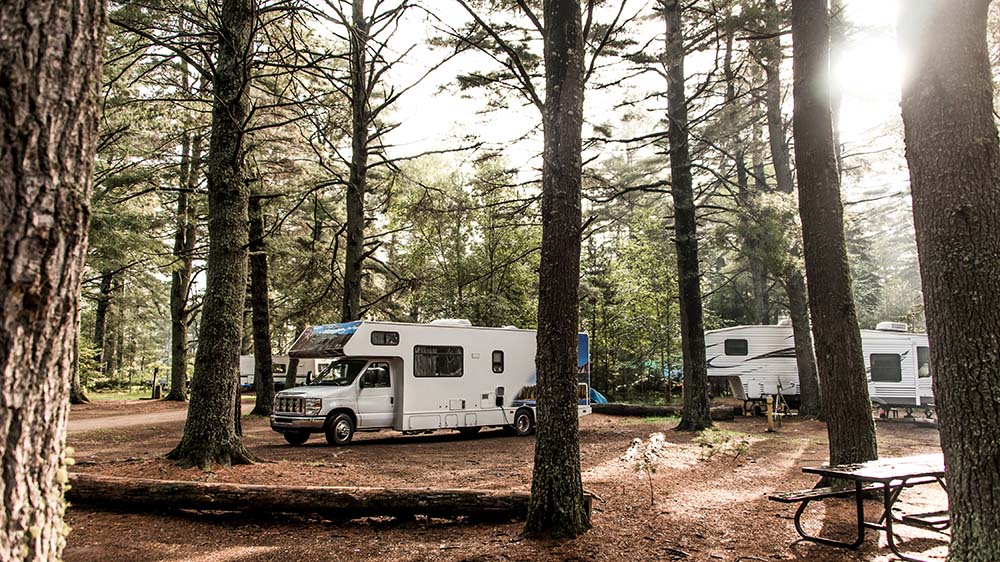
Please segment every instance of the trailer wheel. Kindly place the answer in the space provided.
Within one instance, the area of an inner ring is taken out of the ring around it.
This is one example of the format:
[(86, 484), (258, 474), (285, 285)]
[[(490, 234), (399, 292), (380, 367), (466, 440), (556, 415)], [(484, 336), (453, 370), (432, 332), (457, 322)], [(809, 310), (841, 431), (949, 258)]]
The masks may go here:
[(294, 446), (302, 445), (309, 439), (310, 435), (308, 432), (302, 431), (298, 431), (294, 432), (287, 432), (282, 434), (287, 443)]
[(353, 421), (350, 416), (345, 413), (340, 413), (334, 417), (330, 423), (326, 426), (325, 434), (327, 442), (331, 445), (344, 445), (348, 443), (352, 440), (354, 431), (355, 430)]
[(520, 409), (515, 413), (513, 427), (514, 431), (517, 436), (524, 436), (531, 435), (535, 430), (535, 422), (531, 410), (527, 409)]

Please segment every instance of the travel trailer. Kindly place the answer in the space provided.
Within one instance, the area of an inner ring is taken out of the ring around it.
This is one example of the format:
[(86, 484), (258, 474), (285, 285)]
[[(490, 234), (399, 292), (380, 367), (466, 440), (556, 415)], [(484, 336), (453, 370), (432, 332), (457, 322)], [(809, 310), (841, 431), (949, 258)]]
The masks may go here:
[[(293, 445), (303, 444), (314, 433), (323, 433), (330, 444), (339, 445), (349, 443), (356, 431), (398, 430), (405, 434), (428, 433), (446, 428), (472, 434), (484, 427), (508, 427), (520, 436), (533, 433), (535, 424), (536, 332), (509, 327), (503, 328), (474, 327), (466, 320), (439, 320), (426, 324), (360, 321), (307, 328), (288, 350), (291, 357), (329, 361), (307, 385), (281, 391), (275, 397), (271, 426)], [(589, 342), (586, 334), (578, 334), (579, 415), (589, 414)]]
[[(734, 395), (748, 403), (763, 401), (768, 396), (780, 395), (794, 405), (800, 392), (791, 325), (787, 320), (777, 325), (761, 325), (739, 326), (706, 332), (706, 353), (708, 376), (726, 378)], [(884, 409), (892, 408), (923, 409), (930, 413), (934, 403), (927, 334), (907, 332), (908, 325), (894, 322), (882, 322), (873, 330), (861, 330), (863, 352), (868, 381), (868, 388), (873, 404)]]
[[(300, 360), (296, 372), (295, 382), (296, 386), (305, 384), (333, 361), (329, 359), (318, 359), (309, 358)], [(251, 355), (240, 355), (240, 384), (242, 389), (246, 390), (252, 387), (255, 374), (255, 357)], [(275, 388), (279, 390), (285, 387), (286, 376), (290, 361), (290, 357), (286, 355), (276, 355), (272, 357), (273, 373)]]

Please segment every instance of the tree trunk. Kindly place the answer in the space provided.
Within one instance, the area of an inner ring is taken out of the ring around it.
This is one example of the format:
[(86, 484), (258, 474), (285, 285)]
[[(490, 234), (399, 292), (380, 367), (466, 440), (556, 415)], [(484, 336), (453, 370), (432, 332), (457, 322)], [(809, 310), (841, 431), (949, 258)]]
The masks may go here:
[(814, 335), (823, 411), (827, 422), (831, 464), (843, 464), (873, 460), (878, 456), (859, 327), (851, 289), (851, 280), (846, 249), (839, 175), (835, 154), (827, 77), (829, 66), (829, 20), (826, 0), (793, 0), (793, 81), (795, 147), (806, 272), (809, 287), (823, 287), (808, 293)]
[(185, 133), (182, 142), (182, 150), (179, 185), (181, 189), (178, 194), (174, 250), (175, 268), (172, 273), (170, 300), (171, 324), (171, 389), (165, 400), (187, 401), (188, 327), (189, 312), (188, 306), (197, 232), (196, 212), (193, 197), (199, 174), (201, 155), (201, 136), (197, 134), (191, 142)]
[(189, 409), (182, 440), (167, 456), (185, 466), (198, 466), (206, 469), (214, 463), (227, 464), (252, 462), (253, 458), (236, 433), (233, 405), (238, 398), (236, 381), (243, 324), (242, 316), (246, 294), (248, 230), (248, 188), (244, 171), (245, 145), (245, 126), (249, 110), (250, 59), (257, 6), (256, 0), (223, 0), (220, 9), (218, 57), (213, 82), (214, 93), (211, 138), (207, 162), (209, 251), (207, 263), (206, 285)]
[(92, 192), (103, 38), (104, 3), (84, 1), (38, 0), (6, 4), (0, 12), (0, 205), (0, 359), (0, 513), (0, 558), (6, 561), (59, 560), (66, 541), (63, 494), (66, 477), (65, 442), (69, 387), (89, 218), (89, 199)]
[(299, 365), (299, 358), (295, 357), (290, 357), (285, 378), (284, 389), (294, 388), (296, 384), (297, 373)]
[(74, 405), (88, 403), (90, 402), (81, 383), (80, 374), (80, 351), (79, 347), (80, 335), (80, 310), (78, 306), (76, 320), (76, 322), (73, 333), (72, 362), (72, 372), (70, 377), (69, 394), (69, 402)]
[(95, 359), (99, 370), (103, 373), (105, 372), (105, 350), (106, 346), (109, 309), (111, 298), (112, 284), (114, 273), (110, 271), (102, 272), (98, 296), (96, 302), (95, 312), (94, 343), (96, 350), (96, 355)]
[(250, 255), (249, 259), (255, 366), (254, 377), (254, 386), (256, 394), (256, 403), (250, 415), (268, 416), (271, 414), (275, 391), (274, 386), (271, 345), (267, 258), (265, 243), (261, 199), (253, 196), (249, 201)]
[(809, 316), (807, 291), (804, 279), (798, 269), (791, 267), (784, 280), (784, 288), (789, 301), (789, 313), (792, 325), (793, 337), (800, 389), (800, 402), (798, 410), (799, 416), (815, 418), (820, 416), (820, 388), (815, 361)]
[(687, 103), (684, 85), (684, 44), (681, 4), (676, 0), (661, 0), (666, 27), (665, 61), (667, 68), (668, 89), (667, 96), (669, 126), (668, 133), (671, 174), (671, 191), (674, 203), (674, 234), (677, 253), (682, 352), (684, 375), (683, 410), (679, 430), (696, 431), (712, 426), (709, 410), (709, 392), (706, 364), (695, 205), (689, 151), (687, 123)]
[(583, 76), (583, 41), (580, 6), (577, 0), (544, 0), (543, 5), (545, 26), (544, 55), (546, 90), (543, 118), (544, 145), (542, 183), (542, 241), (539, 280), (537, 349), (536, 363), (538, 396), (537, 436), (529, 511), (525, 529), (528, 533), (553, 537), (572, 537), (584, 533), (590, 526), (582, 484), (579, 450), (577, 337), (581, 211)]
[(105, 376), (113, 379), (117, 374), (121, 352), (121, 325), (124, 313), (122, 301), (123, 285), (121, 278), (125, 271), (120, 271), (113, 279), (111, 290), (104, 338), (105, 342), (105, 347), (102, 353), (104, 360), (102, 371)]
[(957, 562), (997, 560), (997, 536), (1000, 531), (1000, 411), (1000, 157), (1000, 143), (993, 113), (991, 72), (987, 48), (986, 31), (988, 0), (954, 3), (938, 0), (921, 3), (921, 11), (900, 11), (899, 37), (919, 72), (903, 85), (902, 106), (907, 160), (909, 165), (915, 224), (942, 448), (946, 460), (949, 503), (953, 527), (949, 561)]
[(774, 0), (767, 0), (769, 31), (776, 36), (762, 41), (762, 60), (766, 77), (765, 90), (766, 117), (769, 139), (769, 145), (777, 188), (780, 192), (790, 194), (794, 192), (794, 183), (791, 171), (785, 124), (782, 115), (782, 100), (780, 70), (782, 58), (782, 49), (780, 40), (781, 16)]
[(346, 235), (344, 289), (342, 315), (342, 323), (360, 319), (360, 300), (364, 252), (365, 208), (368, 150), (368, 123), (370, 119), (368, 101), (368, 84), (369, 80), (366, 54), (369, 26), (364, 14), (364, 0), (353, 0), (353, 26), (351, 30), (350, 53), (352, 127), (352, 155), (346, 199), (347, 217), (345, 228)]
[[(164, 509), (186, 509), (256, 513), (316, 514), (334, 519), (349, 519), (378, 516), (411, 517), (417, 515), (451, 519), (459, 517), (502, 519), (524, 519), (527, 512), (529, 494), (523, 492), (458, 489), (426, 489), (307, 486), (277, 486), (225, 483), (136, 479), (77, 473), (70, 476), (71, 487), (66, 497), (76, 504), (119, 507), (158, 512)], [(589, 514), (591, 495), (585, 495), (585, 507)]]

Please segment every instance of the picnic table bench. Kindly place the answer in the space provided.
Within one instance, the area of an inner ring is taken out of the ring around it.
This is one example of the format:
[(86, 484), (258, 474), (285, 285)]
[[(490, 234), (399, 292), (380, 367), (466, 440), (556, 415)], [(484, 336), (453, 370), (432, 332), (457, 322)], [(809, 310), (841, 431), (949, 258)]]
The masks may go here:
[[(794, 517), (795, 528), (803, 539), (831, 546), (855, 549), (863, 543), (865, 529), (873, 529), (885, 532), (890, 550), (901, 559), (916, 562), (924, 562), (924, 559), (902, 553), (898, 549), (893, 525), (907, 525), (942, 532), (951, 527), (947, 510), (895, 516), (892, 509), (904, 488), (936, 483), (945, 488), (943, 455), (937, 454), (909, 457), (881, 459), (864, 463), (831, 466), (803, 467), (802, 472), (854, 483), (853, 487), (837, 488), (827, 487), (773, 494), (769, 496), (770, 500), (783, 503), (800, 503)], [(802, 527), (801, 518), (810, 502), (829, 498), (848, 497), (855, 497), (857, 534), (855, 541), (850, 542), (808, 534)], [(863, 499), (865, 492), (882, 491), (882, 514), (876, 522), (865, 520)]]

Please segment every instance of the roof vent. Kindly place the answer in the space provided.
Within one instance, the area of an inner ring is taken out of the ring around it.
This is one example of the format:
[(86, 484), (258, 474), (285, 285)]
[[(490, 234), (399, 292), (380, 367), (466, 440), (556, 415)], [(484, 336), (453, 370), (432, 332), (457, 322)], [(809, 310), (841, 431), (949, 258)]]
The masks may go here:
[(908, 324), (904, 323), (887, 321), (885, 322), (881, 322), (876, 325), (876, 330), (882, 331), (903, 332), (907, 332), (909, 328)]
[(471, 322), (467, 319), (436, 319), (428, 323), (429, 325), (442, 326), (449, 326), (470, 327), (472, 326)]

